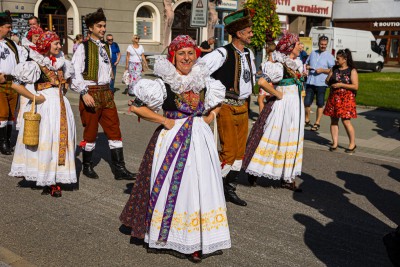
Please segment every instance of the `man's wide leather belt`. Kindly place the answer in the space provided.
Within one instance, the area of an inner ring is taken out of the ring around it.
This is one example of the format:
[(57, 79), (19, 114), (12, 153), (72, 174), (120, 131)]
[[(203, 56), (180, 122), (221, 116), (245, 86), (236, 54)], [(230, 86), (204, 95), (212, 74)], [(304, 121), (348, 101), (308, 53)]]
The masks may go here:
[(90, 90), (109, 90), (110, 88), (109, 84), (104, 84), (106, 85), (89, 85), (88, 88)]
[(226, 98), (225, 100), (224, 98), (224, 104), (226, 104), (234, 106), (241, 106), (245, 104), (246, 102), (246, 100), (237, 99), (239, 100), (234, 99), (230, 99)]

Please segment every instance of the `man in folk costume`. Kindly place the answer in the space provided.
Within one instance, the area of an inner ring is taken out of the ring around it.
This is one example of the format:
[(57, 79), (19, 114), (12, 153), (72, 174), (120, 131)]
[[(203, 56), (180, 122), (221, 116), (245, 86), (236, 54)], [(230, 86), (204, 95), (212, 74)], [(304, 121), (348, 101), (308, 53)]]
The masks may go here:
[(83, 158), (83, 174), (90, 178), (97, 179), (99, 175), (93, 170), (92, 161), (92, 156), (98, 131), (98, 124), (100, 123), (108, 139), (109, 146), (111, 151), (111, 156), (114, 178), (118, 180), (134, 180), (134, 175), (126, 169), (123, 154), (123, 146), (119, 124), (119, 120), (113, 94), (109, 87), (112, 76), (112, 70), (109, 46), (103, 40), (106, 30), (106, 18), (102, 9), (100, 7), (96, 12), (88, 14), (85, 18), (85, 22), (91, 35), (90, 39), (80, 44), (75, 53), (72, 60), (75, 71), (75, 76), (72, 81), (72, 89), (81, 94), (79, 107), (82, 123), (84, 127), (83, 140), (81, 143)]
[(217, 119), (218, 130), (221, 146), (220, 157), (222, 172), (224, 179), (224, 190), (226, 200), (241, 206), (246, 206), (247, 204), (244, 200), (240, 199), (235, 192), (245, 150), (248, 131), (248, 99), (251, 93), (255, 81), (254, 78), (255, 71), (254, 56), (251, 51), (246, 46), (250, 44), (253, 34), (251, 17), (247, 9), (243, 9), (224, 17), (225, 29), (232, 37), (232, 42), (225, 46), (217, 49), (203, 57), (211, 71), (213, 78), (220, 80), (226, 88), (225, 100)]
[(10, 16), (10, 12), (8, 10), (3, 13), (0, 13), (0, 152), (5, 155), (12, 155), (12, 149), (10, 141), (13, 125), (14, 115), (18, 98), (18, 93), (11, 88), (13, 77), (11, 74), (15, 66), (22, 61), (24, 57), (21, 48), (10, 39), (6, 38), (11, 30), (12, 24), (12, 20)]

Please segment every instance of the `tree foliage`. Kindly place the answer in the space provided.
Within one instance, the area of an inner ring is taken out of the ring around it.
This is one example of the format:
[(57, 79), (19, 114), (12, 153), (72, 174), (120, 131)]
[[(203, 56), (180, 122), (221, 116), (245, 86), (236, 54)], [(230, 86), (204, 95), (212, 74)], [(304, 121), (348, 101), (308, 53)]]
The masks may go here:
[(249, 9), (252, 17), (253, 24), (252, 28), (254, 36), (252, 38), (251, 45), (255, 50), (259, 50), (263, 48), (266, 42), (267, 35), (271, 36), (275, 39), (281, 32), (280, 27), (280, 23), (278, 15), (276, 12), (276, 5), (275, 0), (248, 0), (244, 3), (244, 7)]

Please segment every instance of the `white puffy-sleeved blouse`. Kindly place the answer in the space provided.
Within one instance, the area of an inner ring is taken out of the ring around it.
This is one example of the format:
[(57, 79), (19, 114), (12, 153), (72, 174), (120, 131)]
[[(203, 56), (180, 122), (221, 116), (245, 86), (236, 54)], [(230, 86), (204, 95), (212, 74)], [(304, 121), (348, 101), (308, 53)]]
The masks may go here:
[(56, 58), (55, 64), (53, 65), (49, 57), (46, 57), (33, 50), (30, 50), (29, 54), (32, 61), (23, 62), (19, 64), (14, 68), (13, 73), (14, 78), (13, 82), (19, 84), (32, 84), (38, 81), (40, 77), (41, 73), (40, 66), (44, 66), (53, 71), (56, 71), (62, 69), (64, 73), (64, 78), (66, 79), (70, 78), (73, 74), (74, 69), (70, 61), (66, 60), (64, 57), (60, 57)]
[(91, 40), (88, 42), (93, 42), (99, 47), (98, 52), (99, 63), (98, 74), (98, 81), (85, 80), (82, 74), (85, 69), (85, 51), (84, 44), (80, 44), (75, 52), (73, 56), (72, 61), (74, 68), (74, 75), (72, 79), (71, 89), (79, 93), (83, 94), (87, 92), (88, 86), (93, 85), (105, 85), (110, 83), (112, 70), (111, 61), (106, 52), (105, 44), (104, 44), (98, 40), (89, 39)]
[(204, 104), (206, 112), (224, 101), (225, 95), (225, 86), (219, 81), (214, 79), (209, 76), (209, 71), (204, 62), (198, 61), (193, 67), (191, 72), (187, 75), (180, 75), (176, 70), (175, 66), (164, 58), (157, 58), (154, 69), (154, 73), (161, 78), (155, 80), (141, 79), (134, 87), (134, 95), (139, 99), (150, 109), (156, 112), (160, 110), (167, 96), (165, 84), (166, 83), (170, 85), (172, 91), (176, 94), (181, 94), (185, 92), (192, 91), (199, 94), (206, 87), (206, 92)]

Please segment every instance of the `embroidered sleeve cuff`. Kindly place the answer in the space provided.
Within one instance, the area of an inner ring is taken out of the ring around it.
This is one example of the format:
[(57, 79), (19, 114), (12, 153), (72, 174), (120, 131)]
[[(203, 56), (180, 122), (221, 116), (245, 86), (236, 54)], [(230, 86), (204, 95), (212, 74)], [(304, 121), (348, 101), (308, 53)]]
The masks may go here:
[(82, 96), (87, 94), (88, 93), (88, 89), (86, 88), (84, 89), (79, 93), (82, 95)]
[(15, 84), (21, 85), (25, 86), (26, 83), (18, 79), (15, 78), (11, 81)]
[(131, 101), (131, 104), (136, 107), (141, 107), (146, 106), (146, 104), (138, 98), (136, 97), (135, 99)]

